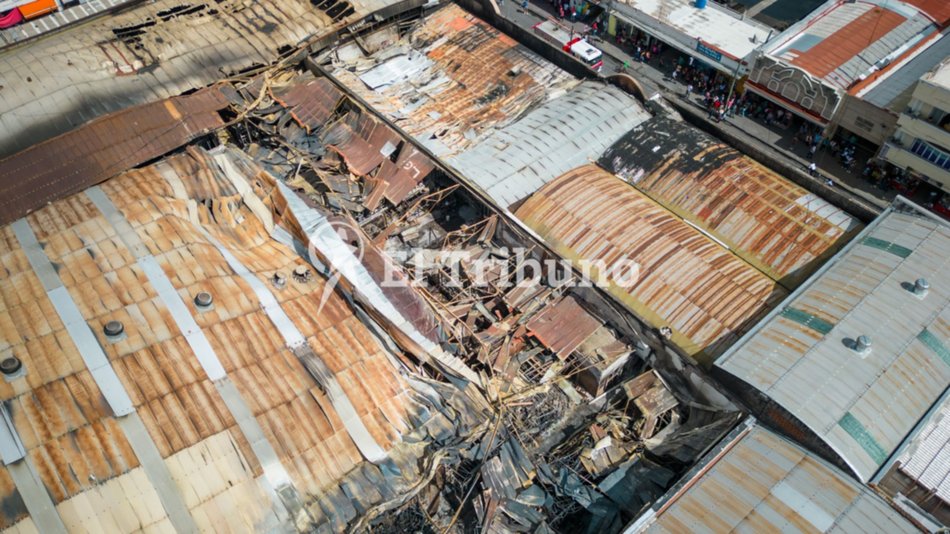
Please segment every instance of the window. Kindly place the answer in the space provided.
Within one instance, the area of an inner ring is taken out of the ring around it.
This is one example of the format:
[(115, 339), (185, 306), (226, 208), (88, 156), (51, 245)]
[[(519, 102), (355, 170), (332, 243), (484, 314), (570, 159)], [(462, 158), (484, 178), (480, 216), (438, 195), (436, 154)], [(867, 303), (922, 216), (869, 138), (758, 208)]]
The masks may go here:
[(910, 151), (921, 158), (945, 170), (950, 171), (950, 156), (947, 152), (934, 147), (928, 143), (919, 139), (915, 139)]

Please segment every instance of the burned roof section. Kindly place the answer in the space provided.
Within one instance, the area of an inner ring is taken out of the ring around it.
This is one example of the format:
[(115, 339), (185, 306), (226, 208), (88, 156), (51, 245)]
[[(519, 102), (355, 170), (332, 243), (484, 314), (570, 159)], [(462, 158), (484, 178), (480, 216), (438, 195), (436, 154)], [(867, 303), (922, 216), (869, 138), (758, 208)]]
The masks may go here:
[(175, 96), (278, 61), (282, 53), (291, 51), (311, 39), (326, 36), (375, 12), (397, 5), (395, 0), (327, 0), (319, 3), (306, 0), (227, 0), (184, 2), (177, 0), (160, 0), (142, 3), (83, 23), (81, 28), (58, 33), (55, 39), (42, 39), (0, 52), (2, 99), (0, 103), (0, 158), (12, 154), (111, 112)]
[(519, 207), (515, 215), (544, 239), (559, 253), (581, 267), (588, 265), (595, 280), (604, 279), (613, 295), (657, 328), (670, 328), (673, 341), (701, 362), (708, 363), (730, 345), (772, 306), (788, 295), (779, 286), (743, 261), (627, 184), (594, 165), (587, 165), (567, 173), (540, 189)]
[(528, 110), (577, 84), (577, 80), (481, 20), (452, 3), (426, 16), (404, 36), (391, 35), (386, 41), (392, 44), (364, 56), (355, 43), (339, 48), (325, 60), (332, 62), (332, 75), (365, 100), (375, 109), (398, 123), (400, 127), (424, 146), (439, 156), (456, 154), (492, 131), (516, 120)]
[(600, 160), (602, 166), (621, 177), (653, 200), (707, 232), (730, 248), (734, 253), (789, 289), (794, 288), (859, 230), (860, 225), (853, 217), (745, 155), (691, 126), (664, 116), (657, 116), (633, 129), (604, 153)]

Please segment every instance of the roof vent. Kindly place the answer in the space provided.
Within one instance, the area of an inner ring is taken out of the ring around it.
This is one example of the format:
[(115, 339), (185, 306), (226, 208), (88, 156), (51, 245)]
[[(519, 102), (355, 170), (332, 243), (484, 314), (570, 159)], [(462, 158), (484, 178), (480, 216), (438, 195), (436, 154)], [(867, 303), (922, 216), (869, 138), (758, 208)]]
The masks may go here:
[(915, 281), (912, 291), (914, 294), (920, 298), (924, 298), (927, 294), (929, 292), (930, 286), (929, 282), (925, 278), (920, 278)]
[(106, 323), (103, 330), (106, 336), (112, 338), (120, 336), (124, 331), (124, 326), (121, 322), (113, 320)]
[(871, 352), (872, 344), (871, 340), (868, 336), (862, 335), (857, 337), (857, 339), (852, 342), (851, 349), (863, 356)]
[(213, 299), (212, 295), (208, 292), (203, 291), (196, 294), (194, 298), (194, 302), (196, 306), (200, 309), (206, 309), (210, 307), (213, 303)]
[(293, 276), (296, 281), (300, 283), (305, 283), (310, 281), (312, 275), (310, 270), (304, 265), (299, 265), (293, 269)]
[(271, 280), (273, 285), (278, 289), (283, 289), (286, 285), (287, 281), (285, 275), (280, 272), (275, 272)]
[(4, 377), (9, 379), (16, 378), (23, 375), (23, 368), (21, 360), (15, 356), (12, 355), (0, 360), (0, 371), (4, 376)]

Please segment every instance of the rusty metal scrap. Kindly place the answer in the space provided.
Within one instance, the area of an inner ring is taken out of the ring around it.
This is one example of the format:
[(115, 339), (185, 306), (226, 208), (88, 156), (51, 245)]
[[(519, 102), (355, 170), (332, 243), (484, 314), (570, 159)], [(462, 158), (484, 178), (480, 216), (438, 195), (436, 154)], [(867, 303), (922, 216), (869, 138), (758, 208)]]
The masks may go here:
[(568, 296), (545, 310), (527, 323), (528, 330), (561, 359), (564, 360), (601, 326), (601, 321), (589, 313), (572, 297)]

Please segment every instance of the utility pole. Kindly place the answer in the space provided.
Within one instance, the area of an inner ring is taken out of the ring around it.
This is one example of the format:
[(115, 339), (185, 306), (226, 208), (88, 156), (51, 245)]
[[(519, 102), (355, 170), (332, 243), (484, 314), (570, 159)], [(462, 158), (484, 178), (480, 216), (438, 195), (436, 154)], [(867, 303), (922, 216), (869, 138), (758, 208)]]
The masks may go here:
[[(733, 74), (732, 80), (730, 84), (730, 87), (728, 95), (724, 105), (728, 105), (728, 103), (731, 99), (733, 94), (736, 82), (738, 76), (739, 68), (741, 64), (741, 60), (736, 59), (736, 68)], [(728, 115), (728, 107), (724, 116)]]

